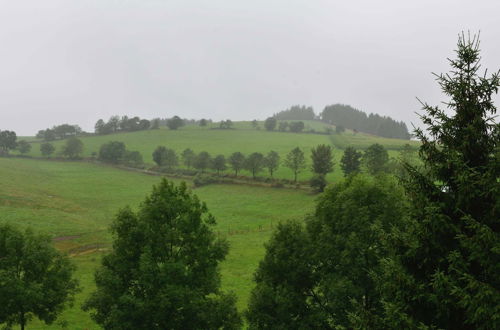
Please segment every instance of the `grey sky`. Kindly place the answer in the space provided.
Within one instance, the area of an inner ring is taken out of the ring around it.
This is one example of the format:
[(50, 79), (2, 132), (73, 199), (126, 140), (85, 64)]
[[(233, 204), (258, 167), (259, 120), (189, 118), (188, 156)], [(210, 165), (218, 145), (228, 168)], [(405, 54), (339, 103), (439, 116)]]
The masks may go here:
[(34, 134), (37, 130), (61, 123), (78, 124), (91, 131), (96, 120), (116, 114), (136, 115), (147, 118), (179, 115), (183, 117), (243, 120), (262, 119), (293, 104), (312, 105), (317, 113), (327, 104), (346, 103), (368, 112), (375, 112), (408, 122), (417, 122), (414, 112), (420, 109), (415, 97), (434, 103), (443, 100), (430, 72), (448, 71), (446, 57), (452, 56), (460, 30), (481, 31), (483, 66), (493, 71), (500, 68), (500, 1), (415, 0), (374, 1), (266, 0), (239, 1), (97, 0), (0, 0), (0, 130), (11, 129), (22, 135)]

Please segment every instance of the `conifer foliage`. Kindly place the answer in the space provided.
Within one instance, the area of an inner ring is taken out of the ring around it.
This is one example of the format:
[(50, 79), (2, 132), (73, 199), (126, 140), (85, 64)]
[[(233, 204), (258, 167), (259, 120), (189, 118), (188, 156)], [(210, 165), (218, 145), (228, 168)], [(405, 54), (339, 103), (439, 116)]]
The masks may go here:
[(387, 265), (387, 279), (385, 283), (387, 319), (391, 327), (407, 328), (420, 327), (455, 329), (500, 329), (500, 211), (499, 152), (499, 124), (494, 122), (495, 108), (492, 99), (500, 84), (498, 72), (489, 77), (479, 73), (480, 61), (479, 38), (461, 35), (458, 42), (457, 59), (450, 60), (451, 73), (436, 76), (444, 94), (448, 96), (447, 110), (424, 104), (422, 119), (427, 128), (425, 132), (419, 129), (415, 132), (421, 141), (420, 155), (426, 168), (425, 175), (410, 165), (406, 166), (409, 173), (405, 186), (412, 203), (411, 220), (394, 241), (394, 249), (399, 253)]

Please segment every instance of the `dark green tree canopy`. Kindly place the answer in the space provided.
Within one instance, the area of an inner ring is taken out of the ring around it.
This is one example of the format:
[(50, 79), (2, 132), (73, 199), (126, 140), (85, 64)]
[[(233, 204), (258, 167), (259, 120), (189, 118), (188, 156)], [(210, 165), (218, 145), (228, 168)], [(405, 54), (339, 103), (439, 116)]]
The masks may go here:
[(315, 214), (306, 220), (307, 225), (305, 231), (298, 222), (279, 225), (266, 247), (266, 255), (260, 263), (255, 276), (256, 286), (252, 292), (249, 304), (249, 309), (246, 315), (252, 329), (377, 329), (378, 320), (383, 316), (383, 308), (376, 282), (382, 271), (382, 261), (388, 256), (389, 252), (382, 243), (393, 226), (399, 226), (406, 211), (406, 206), (401, 187), (389, 177), (372, 177), (365, 175), (358, 175), (349, 178), (344, 182), (330, 186), (319, 200)]
[(72, 298), (79, 288), (77, 282), (73, 277), (75, 269), (67, 257), (58, 252), (52, 245), (50, 237), (36, 234), (30, 230), (22, 231), (8, 225), (0, 225), (0, 324), (10, 325), (19, 324), (23, 330), (29, 320), (35, 317), (47, 324), (52, 324), (63, 310), (66, 305), (72, 302)]
[(193, 166), (197, 169), (201, 170), (202, 172), (211, 166), (212, 159), (209, 153), (204, 151), (202, 151), (196, 156)]
[(86, 302), (84, 309), (92, 311), (92, 317), (98, 324), (107, 329), (236, 329), (241, 327), (241, 320), (236, 309), (234, 295), (220, 293), (220, 278), (218, 265), (226, 256), (228, 249), (227, 242), (217, 238), (212, 228), (215, 224), (215, 218), (209, 214), (205, 204), (199, 201), (196, 196), (191, 194), (184, 183), (178, 186), (163, 179), (141, 205), (137, 213), (127, 207), (121, 210), (112, 224), (112, 232), (114, 236), (113, 251), (103, 258), (102, 265), (95, 275), (97, 289)]
[(299, 133), (303, 131), (305, 127), (305, 126), (304, 122), (300, 121), (293, 121), (295, 122), (290, 122), (288, 126), (290, 131), (290, 132)]
[[(391, 118), (372, 113), (368, 115), (364, 112), (356, 109), (348, 105), (340, 104), (333, 104), (325, 107), (321, 115), (322, 120), (338, 127), (347, 128), (384, 137), (406, 139), (411, 139), (406, 124), (403, 122), (399, 122)], [(337, 133), (341, 133), (343, 131), (337, 131)]]
[(43, 156), (48, 157), (55, 152), (55, 148), (52, 143), (45, 142), (40, 145), (40, 151)]
[(323, 176), (333, 171), (333, 159), (332, 150), (331, 146), (323, 145), (319, 145), (311, 150), (312, 168), (314, 173), (323, 175)]
[(340, 164), (345, 176), (347, 176), (353, 173), (359, 172), (360, 168), (362, 154), (352, 147), (347, 147), (344, 151)]
[(67, 157), (71, 159), (75, 159), (80, 157), (83, 152), (83, 146), (84, 148), (83, 142), (79, 139), (75, 137), (69, 137), (71, 138), (67, 139), (65, 144), (62, 149), (62, 154)]
[(294, 105), (288, 109), (281, 111), (272, 116), (279, 120), (315, 120), (315, 114), (313, 108), (309, 106), (301, 105)]
[(426, 132), (418, 128), (415, 133), (421, 142), (420, 155), (426, 171), (422, 172), (410, 165), (406, 166), (408, 171), (405, 186), (412, 203), (410, 218), (403, 232), (392, 242), (397, 253), (387, 265), (386, 279), (398, 277), (399, 281), (384, 281), (386, 294), (388, 321), (391, 327), (410, 328), (418, 326), (430, 328), (461, 329), (496, 329), (500, 328), (500, 207), (499, 155), (500, 127), (494, 118), (496, 111), (492, 96), (497, 93), (500, 83), (498, 72), (489, 77), (479, 72), (480, 64), (479, 39), (461, 34), (459, 38), (456, 59), (450, 60), (451, 73), (436, 76), (443, 93), (450, 98), (446, 103), (448, 110), (424, 104), (422, 119), (426, 127)]
[(124, 143), (119, 141), (111, 141), (102, 145), (101, 146), (99, 152), (99, 159), (105, 162), (114, 163), (114, 164), (118, 163), (123, 160), (126, 152), (126, 147)]
[(266, 156), (264, 160), (265, 164), (265, 166), (268, 170), (271, 177), (273, 177), (274, 172), (279, 168), (280, 157), (278, 153), (274, 151), (270, 151)]
[(362, 159), (368, 173), (373, 174), (377, 174), (385, 171), (387, 164), (389, 160), (389, 156), (387, 150), (380, 144), (376, 143), (368, 147), (363, 154)]
[(232, 154), (231, 154), (228, 160), (231, 167), (235, 172), (236, 177), (237, 176), (239, 171), (244, 168), (245, 158), (245, 156), (240, 152), (236, 152)]
[(0, 131), (0, 155), (5, 155), (9, 153), (9, 150), (15, 149), (17, 145), (16, 140), (17, 140), (17, 136), (15, 132), (11, 131)]
[(276, 128), (277, 122), (276, 118), (274, 117), (270, 117), (265, 120), (264, 125), (267, 131), (272, 131)]
[(285, 160), (284, 161), (284, 165), (292, 170), (294, 174), (294, 180), (296, 183), (297, 179), (297, 176), (302, 170), (306, 168), (306, 166), (304, 154), (302, 150), (298, 147), (296, 147), (288, 153)]
[(16, 149), (22, 154), (24, 154), (29, 153), (32, 147), (31, 144), (24, 140), (20, 140), (22, 141), (17, 142), (17, 146)]
[(227, 169), (226, 162), (224, 155), (217, 155), (213, 160), (212, 164), (212, 168), (216, 171), (217, 171), (217, 174), (219, 174)]
[(167, 120), (166, 124), (169, 129), (174, 130), (176, 130), (181, 127), (185, 125), (184, 120), (177, 116), (175, 116)]
[(191, 148), (186, 148), (182, 153), (181, 155), (183, 163), (188, 169), (192, 166), (195, 159), (196, 155), (193, 150), (189, 149)]
[(260, 172), (264, 168), (265, 164), (265, 160), (264, 156), (260, 153), (256, 152), (254, 152), (245, 159), (244, 168), (249, 171), (252, 172), (252, 176), (255, 180), (256, 174)]

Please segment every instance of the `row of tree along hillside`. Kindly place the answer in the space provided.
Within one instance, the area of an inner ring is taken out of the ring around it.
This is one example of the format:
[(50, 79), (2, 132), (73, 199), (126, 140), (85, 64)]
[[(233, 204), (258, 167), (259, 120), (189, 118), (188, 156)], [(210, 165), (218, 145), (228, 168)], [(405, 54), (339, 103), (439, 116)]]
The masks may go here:
[(321, 115), (321, 119), (325, 122), (336, 125), (340, 125), (347, 128), (383, 137), (391, 138), (408, 139), (411, 137), (405, 123), (396, 121), (392, 118), (372, 113), (368, 115), (364, 112), (356, 109), (348, 105), (338, 104), (325, 107)]

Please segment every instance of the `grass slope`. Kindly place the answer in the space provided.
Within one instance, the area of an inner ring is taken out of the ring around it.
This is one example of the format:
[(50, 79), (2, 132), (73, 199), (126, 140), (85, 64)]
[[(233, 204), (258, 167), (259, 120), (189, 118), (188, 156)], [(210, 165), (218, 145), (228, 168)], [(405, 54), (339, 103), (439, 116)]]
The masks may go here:
[[(298, 146), (305, 152), (307, 162), (310, 166), (310, 149), (320, 144), (332, 145), (334, 149), (334, 159), (336, 164), (333, 172), (326, 178), (330, 181), (336, 181), (342, 177), (339, 162), (345, 147), (350, 146), (363, 150), (373, 143), (380, 143), (390, 150), (391, 157), (396, 154), (395, 150), (410, 141), (406, 140), (389, 139), (348, 131), (340, 135), (336, 134), (330, 135), (285, 132), (258, 130), (252, 128), (251, 122), (236, 122), (233, 129), (226, 130), (214, 129), (209, 127), (187, 126), (174, 131), (164, 128), (157, 130), (142, 131), (127, 133), (120, 133), (102, 136), (81, 137), (84, 144), (84, 156), (89, 157), (94, 153), (98, 152), (101, 145), (110, 141), (119, 141), (124, 142), (129, 150), (137, 150), (142, 154), (145, 162), (153, 165), (152, 153), (157, 146), (162, 145), (174, 149), (179, 155), (185, 148), (190, 148), (196, 152), (207, 151), (213, 156), (221, 153), (227, 157), (234, 152), (239, 151), (247, 155), (253, 152), (260, 152), (265, 154), (272, 150), (279, 152), (282, 161), (291, 149)], [(282, 165), (275, 173), (275, 177), (293, 179), (292, 171)], [(324, 131), (324, 127), (329, 125), (316, 121), (306, 121), (306, 127), (313, 128), (319, 132)], [(297, 177), (301, 181), (308, 180), (312, 174), (309, 166)], [(39, 143), (33, 143), (30, 156), (41, 157)], [(64, 141), (55, 141), (56, 151), (60, 151)], [(267, 172), (261, 172), (260, 175), (267, 176)], [(264, 123), (260, 122), (259, 126), (263, 128)], [(243, 171), (246, 176), (251, 174)], [(212, 124), (213, 128), (218, 125)]]
[[(152, 185), (158, 183), (160, 178), (81, 162), (61, 162), (14, 158), (0, 158), (0, 221), (31, 227), (52, 236), (57, 247), (69, 253), (78, 267), (78, 276), (83, 290), (77, 297), (73, 307), (65, 311), (60, 319), (66, 321), (69, 329), (93, 329), (98, 328), (80, 307), (84, 299), (93, 290), (93, 272), (99, 263), (100, 257), (110, 246), (111, 238), (107, 228), (118, 209), (128, 204), (135, 208), (151, 190)], [(263, 244), (269, 239), (272, 225), (288, 219), (300, 219), (313, 210), (315, 197), (302, 191), (253, 187), (241, 185), (211, 185), (194, 190), (201, 200), (205, 201), (210, 211), (217, 219), (217, 230), (219, 234), (227, 237), (231, 246), (230, 253), (221, 267), (223, 290), (233, 290), (238, 296), (238, 307), (244, 310), (252, 285), (252, 275), (264, 253)], [(37, 322), (30, 322), (28, 329), (44, 329), (48, 327)], [(61, 328), (62, 324), (54, 324), (48, 328)]]

